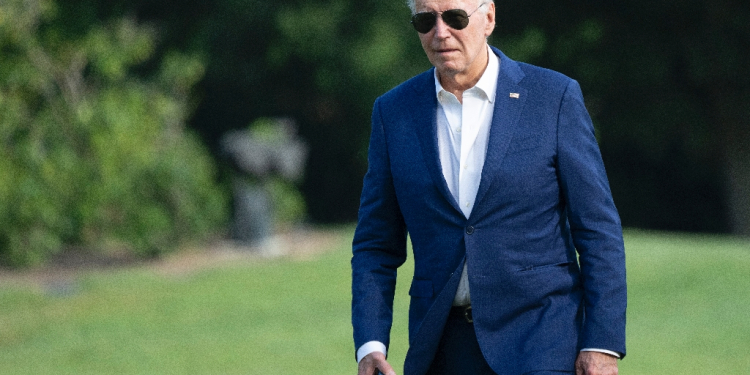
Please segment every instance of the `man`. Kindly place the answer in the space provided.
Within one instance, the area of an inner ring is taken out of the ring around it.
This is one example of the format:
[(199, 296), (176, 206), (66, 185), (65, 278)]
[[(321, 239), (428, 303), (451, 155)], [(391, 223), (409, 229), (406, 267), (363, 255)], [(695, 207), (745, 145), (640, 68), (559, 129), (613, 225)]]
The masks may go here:
[(404, 366), (405, 375), (442, 374), (617, 374), (617, 358), (624, 356), (626, 289), (622, 231), (588, 113), (577, 83), (561, 74), (512, 60), (485, 42), (495, 27), (495, 4), (487, 0), (411, 0), (412, 21), (433, 69), (413, 78), (378, 98), (374, 105), (367, 171), (353, 245), (353, 286), (352, 321), (360, 375), (396, 374), (386, 360), (397, 268), (405, 262), (407, 232), (412, 242), (415, 268), (410, 290), (409, 348)]

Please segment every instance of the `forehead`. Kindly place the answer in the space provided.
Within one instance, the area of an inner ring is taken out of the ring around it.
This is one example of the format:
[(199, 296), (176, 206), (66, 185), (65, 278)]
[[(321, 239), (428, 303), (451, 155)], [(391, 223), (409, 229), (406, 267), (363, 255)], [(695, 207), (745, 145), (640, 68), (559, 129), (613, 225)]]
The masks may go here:
[(415, 4), (417, 11), (443, 11), (451, 9), (463, 9), (469, 11), (474, 10), (470, 8), (478, 6), (481, 0), (416, 0)]

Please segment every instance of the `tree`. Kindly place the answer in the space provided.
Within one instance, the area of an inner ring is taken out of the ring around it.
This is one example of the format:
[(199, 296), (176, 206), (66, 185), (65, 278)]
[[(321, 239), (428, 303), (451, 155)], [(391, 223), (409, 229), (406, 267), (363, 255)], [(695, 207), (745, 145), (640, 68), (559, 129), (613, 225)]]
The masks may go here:
[[(625, 225), (657, 229), (745, 233), (750, 232), (750, 162), (748, 140), (748, 31), (750, 6), (740, 0), (678, 0), (605, 2), (590, 0), (535, 0), (519, 2), (496, 2), (498, 26), (490, 41), (512, 57), (566, 73), (580, 82), (596, 125), (615, 198)], [(377, 96), (430, 66), (409, 23), (409, 12), (403, 1), (290, 0), (282, 2), (214, 0), (116, 1), (66, 0), (65, 14), (85, 19), (108, 19), (130, 14), (156, 22), (162, 31), (164, 46), (185, 51), (201, 51), (206, 57), (206, 74), (198, 85), (200, 101), (190, 123), (215, 151), (222, 132), (242, 128), (260, 117), (291, 116), (312, 148), (303, 189), (313, 221), (354, 221), (364, 171), (371, 105)]]
[(165, 54), (153, 76), (147, 79), (138, 77), (133, 70), (151, 59), (155, 45), (155, 31), (126, 18), (103, 24), (74, 25), (57, 18), (60, 8), (50, 0), (7, 0), (0, 4), (0, 173), (0, 262), (7, 265), (23, 265), (41, 262), (64, 245), (80, 245), (107, 251), (127, 249), (143, 255), (155, 255), (183, 241), (199, 239), (214, 231), (225, 220), (225, 197), (212, 178), (214, 166), (196, 138), (185, 132), (183, 127), (189, 112), (189, 90), (202, 76), (204, 68), (199, 59), (178, 53)]

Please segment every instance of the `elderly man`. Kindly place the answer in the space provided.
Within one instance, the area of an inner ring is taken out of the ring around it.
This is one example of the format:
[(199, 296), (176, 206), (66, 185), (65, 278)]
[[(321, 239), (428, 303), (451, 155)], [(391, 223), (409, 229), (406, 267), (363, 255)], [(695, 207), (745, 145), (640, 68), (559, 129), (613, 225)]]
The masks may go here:
[(622, 232), (589, 116), (578, 83), (561, 74), (511, 60), (485, 41), (495, 27), (495, 3), (485, 0), (411, 0), (412, 23), (434, 68), (413, 78), (378, 98), (374, 105), (368, 162), (353, 246), (352, 320), (359, 375), (396, 374), (386, 360), (397, 268), (406, 261), (407, 232), (412, 242), (415, 269), (410, 288), (409, 347), (404, 366), (405, 375), (442, 374), (617, 374), (617, 359), (625, 355), (626, 280)]

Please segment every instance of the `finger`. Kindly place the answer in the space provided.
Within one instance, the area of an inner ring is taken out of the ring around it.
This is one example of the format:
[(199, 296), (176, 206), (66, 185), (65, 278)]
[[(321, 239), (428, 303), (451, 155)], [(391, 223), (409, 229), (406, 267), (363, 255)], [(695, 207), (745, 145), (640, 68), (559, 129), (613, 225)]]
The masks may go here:
[(366, 368), (359, 368), (358, 373), (358, 375), (380, 375), (380, 372), (377, 367), (373, 366), (372, 367)]
[(584, 367), (582, 363), (580, 355), (579, 355), (577, 359), (576, 358), (575, 367), (576, 375), (585, 375), (585, 372)]
[(375, 363), (370, 358), (366, 357), (359, 362), (358, 369), (358, 375), (379, 375), (378, 369)]
[(385, 375), (396, 375), (396, 373), (392, 367), (386, 360), (383, 360), (378, 363), (378, 369)]

